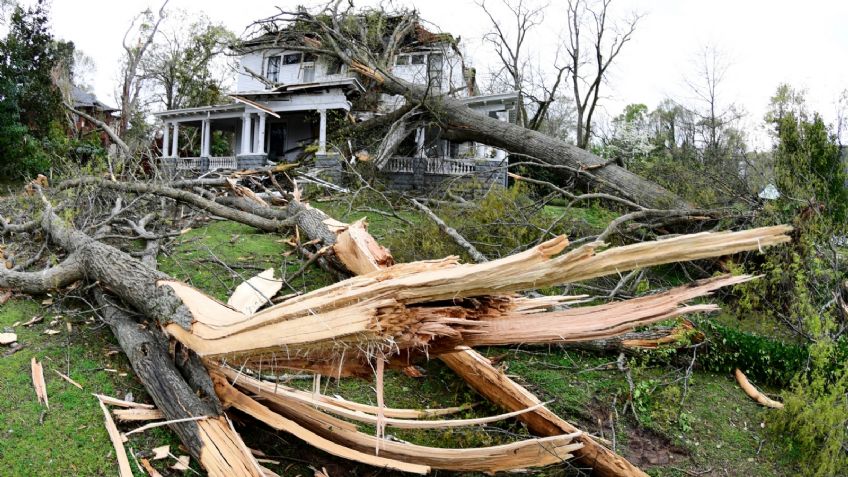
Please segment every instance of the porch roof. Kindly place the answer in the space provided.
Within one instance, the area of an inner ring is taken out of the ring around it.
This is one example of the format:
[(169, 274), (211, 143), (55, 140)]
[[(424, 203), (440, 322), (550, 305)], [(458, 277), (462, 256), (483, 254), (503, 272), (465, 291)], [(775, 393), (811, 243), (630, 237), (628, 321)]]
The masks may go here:
[[(201, 120), (206, 118), (215, 119), (237, 117), (244, 113), (268, 113), (276, 116), (276, 113), (338, 109), (350, 110), (351, 105), (343, 89), (339, 86), (315, 83), (306, 85), (291, 85), (304, 87), (302, 89), (287, 91), (237, 92), (231, 96), (237, 101), (231, 104), (217, 105), (171, 110), (154, 113), (154, 116), (164, 121), (173, 121), (180, 122)], [(315, 91), (314, 88), (323, 88), (323, 91)]]

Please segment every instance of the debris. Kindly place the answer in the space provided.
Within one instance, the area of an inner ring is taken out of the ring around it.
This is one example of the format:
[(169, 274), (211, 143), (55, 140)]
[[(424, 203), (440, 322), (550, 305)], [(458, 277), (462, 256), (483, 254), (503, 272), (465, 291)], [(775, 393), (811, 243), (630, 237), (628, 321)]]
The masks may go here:
[(141, 457), (140, 461), (141, 465), (150, 477), (163, 477), (150, 463), (147, 459)]
[(116, 406), (128, 408), (156, 409), (154, 405), (140, 403), (123, 400), (108, 396), (99, 394), (92, 394), (106, 404)]
[(57, 370), (54, 370), (54, 372), (66, 381), (80, 389), (83, 389), (82, 385), (81, 385), (72, 379), (68, 376), (62, 373)]
[(165, 458), (170, 454), (170, 445), (165, 445), (152, 449), (153, 455), (152, 459), (157, 460)]
[(163, 426), (182, 422), (197, 421), (206, 419), (210, 416), (197, 416), (199, 417), (194, 417), (171, 420), (152, 423), (139, 427), (125, 433), (124, 437), (137, 433), (143, 432), (150, 429)]
[(170, 468), (174, 470), (178, 470), (182, 471), (189, 470), (190, 457), (186, 455), (180, 456), (175, 458), (177, 462), (170, 467)]
[(237, 286), (227, 302), (228, 305), (246, 315), (251, 315), (264, 305), (270, 303), (270, 299), (277, 294), (282, 287), (284, 281), (274, 278), (274, 268), (270, 268)]
[(32, 379), (36, 394), (40, 403), (44, 404), (49, 410), (49, 404), (46, 389), (46, 385), (43, 374), (43, 368), (40, 362), (39, 363), (34, 356), (31, 360), (31, 365)]
[(104, 414), (104, 423), (116, 453), (119, 469), (119, 473), (120, 477), (133, 477), (133, 473), (123, 444), (124, 441), (113, 420), (110, 413), (103, 400), (98, 397), (98, 402)]
[(16, 342), (17, 340), (17, 334), (13, 333), (0, 333), (0, 345), (8, 345)]
[(23, 326), (28, 327), (30, 327), (35, 324), (39, 323), (43, 321), (43, 317), (42, 315), (38, 315), (33, 317), (29, 320), (23, 324)]
[(44, 331), (44, 334), (49, 335), (55, 335), (60, 333), (60, 331), (58, 330), (52, 329), (48, 329)]
[(151, 409), (132, 408), (128, 409), (120, 409), (113, 411), (113, 415), (121, 422), (137, 421), (157, 420), (165, 418), (163, 414), (159, 409)]
[(0, 305), (2, 305), (6, 303), (13, 295), (12, 291), (11, 290), (7, 290), (1, 295), (0, 296)]
[(738, 383), (745, 393), (754, 400), (764, 406), (772, 408), (781, 409), (784, 407), (783, 403), (773, 400), (769, 398), (750, 383), (745, 375), (738, 367), (735, 371), (735, 376)]
[(13, 343), (3, 354), (3, 358), (8, 357), (23, 349), (25, 346), (19, 343)]

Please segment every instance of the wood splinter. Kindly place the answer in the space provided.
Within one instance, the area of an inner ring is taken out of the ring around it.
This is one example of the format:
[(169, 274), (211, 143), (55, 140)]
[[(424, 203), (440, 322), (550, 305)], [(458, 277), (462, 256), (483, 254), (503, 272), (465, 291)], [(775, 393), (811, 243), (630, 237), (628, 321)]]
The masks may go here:
[(745, 375), (740, 369), (736, 368), (735, 371), (735, 376), (738, 383), (745, 393), (751, 398), (760, 404), (767, 407), (778, 409), (784, 408), (784, 404), (780, 402), (771, 399), (764, 394), (751, 384)]

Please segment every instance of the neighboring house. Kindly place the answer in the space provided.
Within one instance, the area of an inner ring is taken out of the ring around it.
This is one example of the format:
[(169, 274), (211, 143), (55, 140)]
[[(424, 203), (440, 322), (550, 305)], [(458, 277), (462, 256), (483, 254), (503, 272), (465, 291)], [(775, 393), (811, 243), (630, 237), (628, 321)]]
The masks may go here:
[[(74, 108), (91, 116), (103, 122), (114, 129), (118, 122), (118, 118), (115, 114), (119, 109), (109, 106), (104, 103), (100, 102), (94, 94), (90, 93), (73, 84), (71, 92), (71, 101)], [(95, 134), (100, 137), (101, 144), (104, 148), (108, 148), (111, 144), (111, 139), (104, 131), (95, 124), (79, 115), (71, 113), (71, 117), (73, 124), (73, 128), (77, 138), (84, 138), (91, 134)]]
[[(163, 122), (162, 161), (178, 170), (243, 169), (278, 162), (294, 162), (311, 146), (318, 164), (330, 165), (337, 162), (338, 154), (327, 149), (327, 112), (336, 111), (360, 120), (389, 112), (402, 105), (404, 97), (368, 94), (357, 74), (338, 61), (305, 53), (280, 49), (275, 43), (275, 35), (265, 35), (246, 42), (241, 46), (239, 74), (236, 91), (230, 95), (234, 103), (160, 112), (155, 115)], [(393, 73), (399, 77), (459, 97), (472, 108), (505, 121), (511, 119), (517, 95), (512, 93), (478, 97), (473, 69), (466, 68), (454, 38), (446, 34), (433, 34), (419, 25), (394, 60)], [(383, 171), (400, 174), (467, 174), (474, 171), (476, 162), (504, 162), (506, 154), (483, 145), (468, 143), (456, 144), (440, 139), (438, 130), (421, 128), (408, 141), (413, 147), (402, 157), (392, 158)], [(200, 150), (180, 144), (179, 130), (191, 127), (199, 133)], [(217, 131), (216, 151), (213, 155), (211, 136)], [(229, 143), (222, 154), (221, 143)]]

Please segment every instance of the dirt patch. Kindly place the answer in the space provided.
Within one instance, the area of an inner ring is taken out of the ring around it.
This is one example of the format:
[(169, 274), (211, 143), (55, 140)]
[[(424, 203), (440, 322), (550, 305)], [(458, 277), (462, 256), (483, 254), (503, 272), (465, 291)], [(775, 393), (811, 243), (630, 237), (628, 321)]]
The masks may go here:
[(681, 447), (673, 445), (669, 439), (653, 431), (642, 428), (634, 428), (628, 431), (628, 444), (625, 450), (625, 457), (638, 467), (663, 466), (683, 461), (688, 455), (687, 450)]

